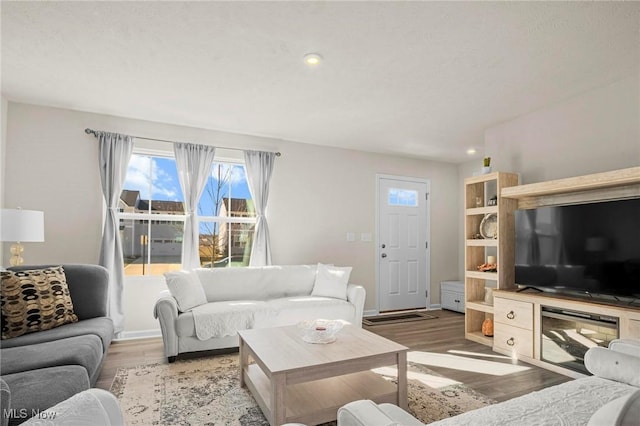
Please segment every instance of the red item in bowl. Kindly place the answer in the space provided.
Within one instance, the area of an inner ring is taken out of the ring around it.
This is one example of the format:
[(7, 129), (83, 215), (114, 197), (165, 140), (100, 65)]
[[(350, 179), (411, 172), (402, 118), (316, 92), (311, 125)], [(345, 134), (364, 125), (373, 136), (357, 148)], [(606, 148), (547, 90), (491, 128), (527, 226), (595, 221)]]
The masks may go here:
[(318, 326), (314, 329), (317, 331), (326, 331), (326, 327), (322, 326)]

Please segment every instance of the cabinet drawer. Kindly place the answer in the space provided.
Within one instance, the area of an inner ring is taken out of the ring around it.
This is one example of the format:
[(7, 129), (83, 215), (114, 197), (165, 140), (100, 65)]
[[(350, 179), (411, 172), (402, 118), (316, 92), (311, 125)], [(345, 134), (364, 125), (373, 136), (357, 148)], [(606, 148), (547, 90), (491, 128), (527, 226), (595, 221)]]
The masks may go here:
[(494, 299), (494, 320), (495, 322), (519, 327), (524, 329), (533, 330), (533, 304), (528, 302), (517, 301), (496, 297)]
[(513, 351), (517, 354), (533, 358), (533, 334), (532, 330), (527, 330), (517, 327), (501, 324), (495, 324), (494, 331), (494, 339), (493, 341), (494, 347), (503, 351), (511, 352)]

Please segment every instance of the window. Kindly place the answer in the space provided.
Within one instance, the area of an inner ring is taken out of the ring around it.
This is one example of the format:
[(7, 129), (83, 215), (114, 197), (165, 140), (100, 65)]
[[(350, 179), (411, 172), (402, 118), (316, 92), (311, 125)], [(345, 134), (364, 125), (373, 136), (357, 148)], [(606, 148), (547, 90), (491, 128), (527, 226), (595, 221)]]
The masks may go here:
[(212, 171), (201, 197), (198, 207), (200, 238), (200, 254), (202, 267), (219, 267), (248, 266), (255, 223), (255, 210), (248, 186), (244, 165), (219, 162), (215, 162), (212, 167)]
[(418, 207), (418, 192), (413, 190), (409, 190), (393, 188), (390, 188), (388, 192), (388, 205), (393, 206)]
[[(168, 271), (182, 269), (182, 246), (185, 220), (184, 197), (180, 186), (175, 159), (167, 156), (139, 154), (132, 154), (119, 204), (120, 229), (125, 269), (125, 275), (158, 275)], [(200, 264), (205, 267), (227, 267), (248, 265), (255, 219), (255, 212), (248, 187), (243, 164), (216, 162), (213, 166), (206, 186), (198, 206), (200, 239)]]

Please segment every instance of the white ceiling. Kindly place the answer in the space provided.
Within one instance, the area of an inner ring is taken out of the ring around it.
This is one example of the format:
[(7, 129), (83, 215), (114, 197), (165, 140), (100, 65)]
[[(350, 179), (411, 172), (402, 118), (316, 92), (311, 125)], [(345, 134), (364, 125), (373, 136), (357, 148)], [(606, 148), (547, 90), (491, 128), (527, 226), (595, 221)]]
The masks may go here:
[[(9, 100), (311, 143), (455, 162), (467, 161), (466, 149), (473, 146), (482, 149), (485, 128), (640, 72), (640, 2), (594, 2), (16, 2), (2, 1), (2, 92)], [(319, 52), (325, 59), (320, 67), (310, 70), (301, 59), (308, 52)]]

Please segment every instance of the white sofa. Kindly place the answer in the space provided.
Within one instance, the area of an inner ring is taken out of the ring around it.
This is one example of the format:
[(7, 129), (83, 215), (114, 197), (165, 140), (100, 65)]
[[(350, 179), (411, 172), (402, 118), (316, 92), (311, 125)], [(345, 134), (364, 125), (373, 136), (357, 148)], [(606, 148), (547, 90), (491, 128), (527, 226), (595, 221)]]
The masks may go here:
[[(567, 382), (500, 403), (488, 406), (430, 424), (430, 426), (493, 425), (539, 425), (638, 426), (640, 422), (640, 341), (630, 340), (613, 340), (608, 349), (599, 347), (590, 349), (585, 356), (585, 365), (593, 375)], [(338, 410), (338, 426), (419, 426), (423, 424), (405, 411), (394, 405), (388, 404), (377, 404), (369, 400), (361, 400), (347, 404)], [(505, 378), (505, 386), (508, 386), (508, 378)]]
[(336, 297), (324, 297), (319, 295), (316, 279), (318, 268), (333, 268), (337, 270), (346, 270), (351, 268), (337, 268), (326, 265), (291, 265), (279, 266), (233, 268), (204, 268), (165, 274), (170, 291), (162, 291), (155, 305), (154, 314), (159, 321), (163, 338), (165, 354), (169, 362), (173, 362), (179, 353), (238, 347), (237, 330), (292, 325), (304, 320), (323, 319), (347, 321), (361, 327), (366, 292), (363, 287), (348, 283), (348, 273), (342, 287), (337, 282), (334, 288), (338, 290)]

